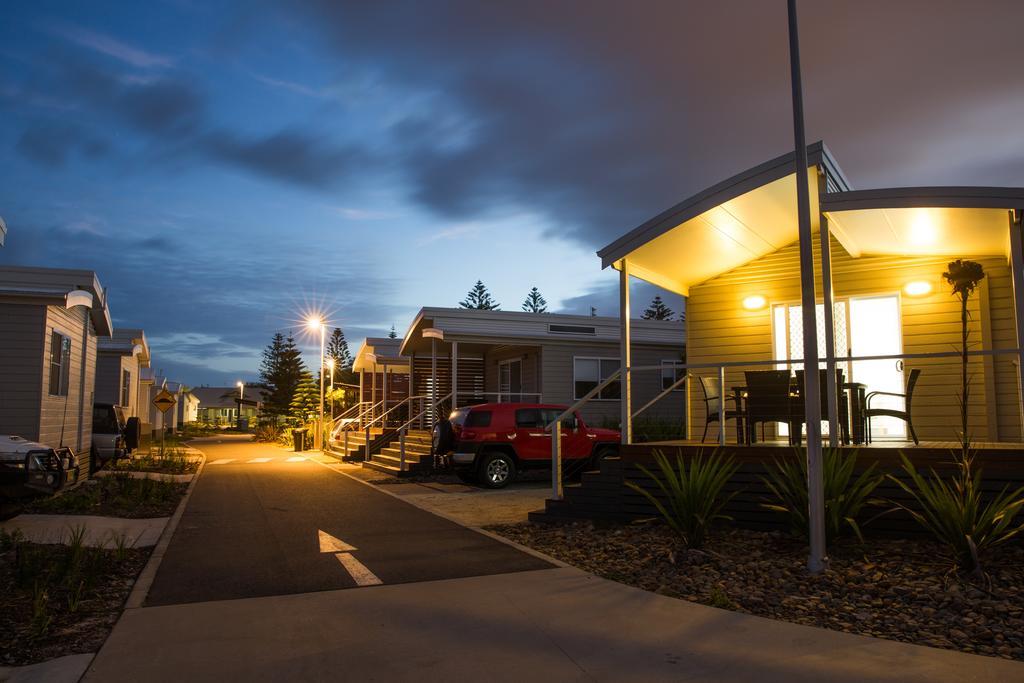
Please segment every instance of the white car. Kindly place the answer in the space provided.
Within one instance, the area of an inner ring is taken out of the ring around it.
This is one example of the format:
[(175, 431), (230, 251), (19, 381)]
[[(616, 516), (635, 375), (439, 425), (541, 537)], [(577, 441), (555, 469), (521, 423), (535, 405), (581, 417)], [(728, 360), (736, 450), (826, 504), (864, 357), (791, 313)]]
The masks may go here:
[(17, 497), (32, 492), (51, 493), (77, 481), (79, 474), (78, 457), (68, 448), (54, 448), (13, 435), (0, 435), (0, 494), (11, 497)]

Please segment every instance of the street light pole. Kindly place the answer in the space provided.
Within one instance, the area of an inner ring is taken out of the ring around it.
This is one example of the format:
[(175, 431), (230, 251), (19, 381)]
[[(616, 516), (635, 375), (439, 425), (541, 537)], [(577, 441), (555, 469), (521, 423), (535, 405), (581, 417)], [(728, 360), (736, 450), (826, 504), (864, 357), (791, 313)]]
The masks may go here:
[(324, 429), (324, 416), (325, 382), (324, 372), (325, 340), (325, 324), (320, 320), (320, 390), (319, 413), (319, 418), (317, 438), (317, 448), (323, 451)]

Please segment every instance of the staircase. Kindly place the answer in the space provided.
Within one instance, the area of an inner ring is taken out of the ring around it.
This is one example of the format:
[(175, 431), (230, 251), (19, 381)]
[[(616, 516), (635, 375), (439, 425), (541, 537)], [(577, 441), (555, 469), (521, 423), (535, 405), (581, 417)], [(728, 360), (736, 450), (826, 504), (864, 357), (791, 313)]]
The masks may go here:
[(401, 456), (400, 439), (397, 435), (391, 442), (362, 463), (363, 467), (400, 477), (411, 476), (429, 468), (431, 457), (431, 433), (426, 430), (410, 430), (406, 433), (405, 444), (405, 461), (403, 469)]
[[(347, 451), (345, 446), (346, 442), (344, 438), (334, 439), (330, 440), (328, 446), (330, 453), (345, 460), (364, 460), (366, 440), (365, 430), (352, 430), (347, 432), (348, 436), (347, 441)], [(378, 428), (371, 428), (370, 433), (371, 441), (382, 434), (382, 429)]]

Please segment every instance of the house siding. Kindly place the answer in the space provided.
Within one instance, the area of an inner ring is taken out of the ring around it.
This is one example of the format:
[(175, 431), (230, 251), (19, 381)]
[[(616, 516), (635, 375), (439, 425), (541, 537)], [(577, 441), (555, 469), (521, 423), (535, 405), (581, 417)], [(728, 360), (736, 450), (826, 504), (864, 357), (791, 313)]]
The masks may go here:
[(0, 434), (18, 435), (31, 440), (39, 440), (39, 428), (40, 408), (44, 384), (42, 380), (46, 356), (40, 356), (46, 322), (46, 310), (42, 305), (0, 304)]
[[(574, 376), (574, 357), (594, 357), (620, 359), (619, 344), (585, 344), (579, 343), (570, 345), (545, 345), (542, 352), (543, 368), (543, 390), (545, 402), (571, 404), (575, 402), (573, 390)], [(633, 367), (660, 366), (662, 360), (680, 360), (683, 349), (681, 342), (676, 349), (663, 345), (634, 344), (631, 349)], [(634, 412), (661, 392), (661, 370), (634, 371), (632, 381), (632, 403)], [(604, 424), (618, 424), (621, 416), (620, 400), (591, 400), (579, 411), (585, 421), (596, 426)], [(685, 400), (682, 394), (673, 392), (636, 418), (682, 421), (685, 411)]]
[[(96, 335), (86, 309), (79, 307), (70, 310), (57, 306), (47, 306), (42, 357), (36, 361), (42, 366), (40, 389), (41, 393), (40, 412), (39, 441), (52, 446), (64, 445), (72, 447), (79, 456), (83, 470), (88, 468), (91, 444), (92, 405), (95, 388), (96, 356)], [(50, 369), (48, 360), (50, 356), (51, 334), (55, 330), (71, 339), (71, 351), (69, 379), (67, 397), (52, 396), (48, 393)]]
[[(762, 258), (692, 288), (687, 304), (688, 361), (694, 363), (773, 360), (771, 313), (773, 304), (800, 301), (799, 250), (796, 242)], [(956, 351), (960, 343), (960, 306), (940, 277), (951, 259), (935, 257), (851, 257), (833, 237), (831, 247), (834, 297), (839, 298), (880, 294), (899, 294), (903, 352), (909, 354)], [(971, 436), (977, 440), (1020, 439), (1020, 425), (1016, 370), (1008, 354), (990, 360), (972, 359), (969, 371), (973, 378), (969, 410)], [(959, 361), (955, 358), (905, 360), (905, 374), (915, 367), (922, 370), (913, 404), (914, 424), (921, 440), (955, 440), (958, 422)], [(1015, 349), (1011, 280), (1006, 259), (998, 257), (973, 257), (987, 270), (981, 291), (970, 300), (970, 340), (974, 349)], [(693, 425), (699, 435), (704, 422), (704, 406), (700, 387), (696, 381), (691, 386)], [(933, 285), (932, 293), (921, 297), (908, 297), (901, 292), (905, 283), (924, 279)], [(760, 311), (747, 311), (741, 307), (742, 299), (753, 294), (764, 296), (769, 304)], [(728, 370), (726, 386), (744, 383), (742, 367)], [(816, 291), (821, 292), (819, 242), (815, 240)], [(694, 373), (712, 375), (715, 370), (699, 370)], [(733, 422), (727, 429), (733, 439)]]

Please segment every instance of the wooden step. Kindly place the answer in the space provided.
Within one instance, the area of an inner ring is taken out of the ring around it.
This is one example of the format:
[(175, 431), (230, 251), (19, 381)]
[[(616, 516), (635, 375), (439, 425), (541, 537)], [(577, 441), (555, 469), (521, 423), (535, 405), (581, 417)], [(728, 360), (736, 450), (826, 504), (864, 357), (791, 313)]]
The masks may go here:
[[(380, 457), (397, 462), (401, 462), (401, 454), (399, 449), (391, 448), (383, 448), (380, 452), (373, 455), (374, 458)], [(430, 454), (412, 454), (407, 451), (405, 458), (406, 463), (412, 463), (417, 464), (421, 462), (426, 458), (431, 457)]]

